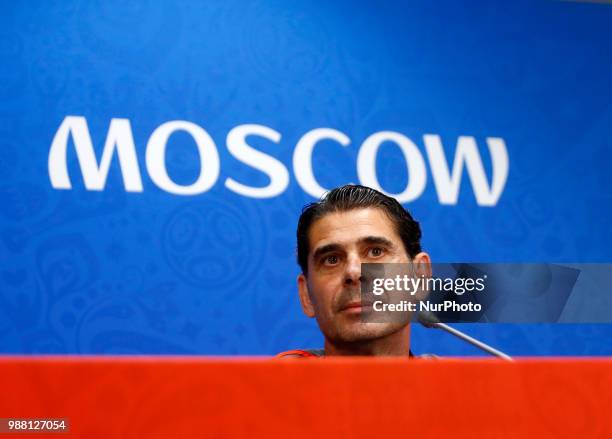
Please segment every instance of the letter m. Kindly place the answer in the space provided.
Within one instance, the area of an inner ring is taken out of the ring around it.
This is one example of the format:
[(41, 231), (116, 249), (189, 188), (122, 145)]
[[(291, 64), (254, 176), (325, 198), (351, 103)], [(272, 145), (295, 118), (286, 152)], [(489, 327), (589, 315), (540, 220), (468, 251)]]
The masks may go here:
[(85, 185), (88, 190), (103, 190), (105, 186), (107, 177), (113, 154), (116, 149), (126, 191), (133, 192), (142, 192), (143, 188), (131, 127), (128, 119), (112, 119), (109, 127), (100, 162), (98, 165), (86, 119), (80, 116), (67, 116), (59, 127), (51, 144), (48, 160), (48, 170), (51, 183), (55, 189), (72, 189), (67, 167), (67, 155), (68, 139), (71, 134)]

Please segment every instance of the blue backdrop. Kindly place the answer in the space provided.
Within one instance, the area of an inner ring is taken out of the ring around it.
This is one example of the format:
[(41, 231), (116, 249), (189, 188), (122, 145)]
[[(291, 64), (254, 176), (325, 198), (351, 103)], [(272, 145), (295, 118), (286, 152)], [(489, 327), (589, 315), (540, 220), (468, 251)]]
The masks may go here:
[[(322, 188), (364, 180), (357, 161), (365, 140), (377, 132), (393, 132), (408, 140), (408, 159), (395, 141), (381, 143), (375, 166), (378, 183), (388, 193), (400, 194), (409, 183), (415, 193), (405, 205), (423, 225), (423, 245), (434, 261), (527, 262), (611, 262), (612, 193), (610, 128), (612, 124), (612, 4), (549, 1), (519, 2), (411, 2), (299, 1), (120, 2), (119, 1), (3, 2), (0, 11), (0, 351), (6, 353), (115, 353), (270, 354), (296, 347), (317, 347), (323, 343), (315, 323), (302, 315), (296, 290), (295, 227), (301, 207), (314, 199), (296, 175), (311, 168), (293, 160), (299, 141), (311, 130), (330, 127), (348, 137), (344, 148), (334, 139), (321, 140), (312, 153), (311, 171)], [(462, 325), (466, 331), (513, 355), (612, 355), (612, 327), (605, 325)], [(428, 153), (424, 135), (439, 135), (450, 170), (460, 135), (473, 139), (489, 183), (496, 171), (487, 139), (500, 138), (508, 158), (508, 175), (493, 203), (479, 203), (467, 167), (461, 172), (456, 203), (447, 204), (432, 169), (439, 164)], [(78, 148), (88, 149), (86, 140), (73, 125), (64, 140), (70, 189), (53, 186), (49, 159), (52, 143), (67, 120), (78, 120), (88, 133), (99, 166), (112, 119), (129, 120), (129, 128), (117, 135), (128, 153), (131, 133), (137, 169), (112, 156), (104, 184), (96, 190), (87, 187)], [(170, 180), (186, 188), (201, 177), (201, 163), (207, 164), (208, 187), (196, 194), (179, 195), (165, 189), (146, 163), (152, 135), (163, 123), (188, 120), (211, 137), (206, 155), (200, 156), (192, 131), (178, 129), (168, 137), (163, 162)], [(275, 131), (280, 136), (250, 136), (246, 143), (273, 159), (279, 191), (266, 199), (243, 195), (227, 187), (227, 179), (259, 189), (272, 183), (261, 154), (249, 165), (228, 147), (227, 134), (243, 124), (257, 124)], [(414, 327), (413, 351), (473, 355), (474, 351), (446, 335)], [(126, 175), (140, 175), (142, 190), (126, 190)], [(218, 176), (215, 172), (214, 149), (218, 155)]]

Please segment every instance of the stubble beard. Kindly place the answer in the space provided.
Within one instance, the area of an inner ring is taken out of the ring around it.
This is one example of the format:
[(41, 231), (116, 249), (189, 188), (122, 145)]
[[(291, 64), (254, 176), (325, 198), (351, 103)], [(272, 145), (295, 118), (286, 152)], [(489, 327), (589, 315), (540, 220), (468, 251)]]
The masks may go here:
[(351, 302), (362, 298), (360, 289), (349, 288), (344, 290), (340, 296), (334, 308), (336, 313), (327, 319), (333, 330), (327, 335), (319, 321), (319, 325), (326, 338), (333, 343), (348, 343), (373, 341), (390, 335), (400, 330), (407, 325), (407, 322), (392, 321), (372, 323), (367, 321), (363, 314), (354, 314), (350, 315), (346, 314), (340, 310), (347, 304)]
[(402, 329), (407, 324), (398, 322), (372, 323), (363, 322), (359, 315), (350, 316), (351, 321), (340, 322), (336, 328), (335, 334), (328, 338), (332, 341), (339, 343), (348, 343), (372, 341), (386, 337)]

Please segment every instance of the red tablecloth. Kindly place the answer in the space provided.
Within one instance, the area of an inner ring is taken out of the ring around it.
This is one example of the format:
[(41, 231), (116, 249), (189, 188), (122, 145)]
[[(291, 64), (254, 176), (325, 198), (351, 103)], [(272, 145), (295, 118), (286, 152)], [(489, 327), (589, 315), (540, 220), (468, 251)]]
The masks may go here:
[(424, 360), (355, 358), (351, 359), (285, 359), (173, 357), (14, 357), (0, 357), (0, 418), (70, 418), (70, 433), (53, 435), (57, 437), (110, 438), (239, 437), (381, 438), (390, 437), (472, 438), (477, 437), (568, 437), (573, 438), (612, 437), (612, 359), (529, 359), (508, 363), (497, 360)]

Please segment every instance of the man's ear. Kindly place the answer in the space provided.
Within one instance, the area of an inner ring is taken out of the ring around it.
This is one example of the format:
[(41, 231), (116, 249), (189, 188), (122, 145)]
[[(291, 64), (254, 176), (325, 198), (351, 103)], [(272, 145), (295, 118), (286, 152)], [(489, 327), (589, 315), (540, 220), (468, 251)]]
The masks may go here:
[(304, 314), (311, 318), (315, 316), (315, 312), (309, 295), (307, 281), (305, 276), (301, 273), (297, 278), (299, 296), (301, 304)]
[(428, 278), (431, 277), (432, 273), (431, 261), (429, 256), (426, 252), (421, 252), (414, 256), (412, 263), (415, 265), (416, 271), (419, 276)]

